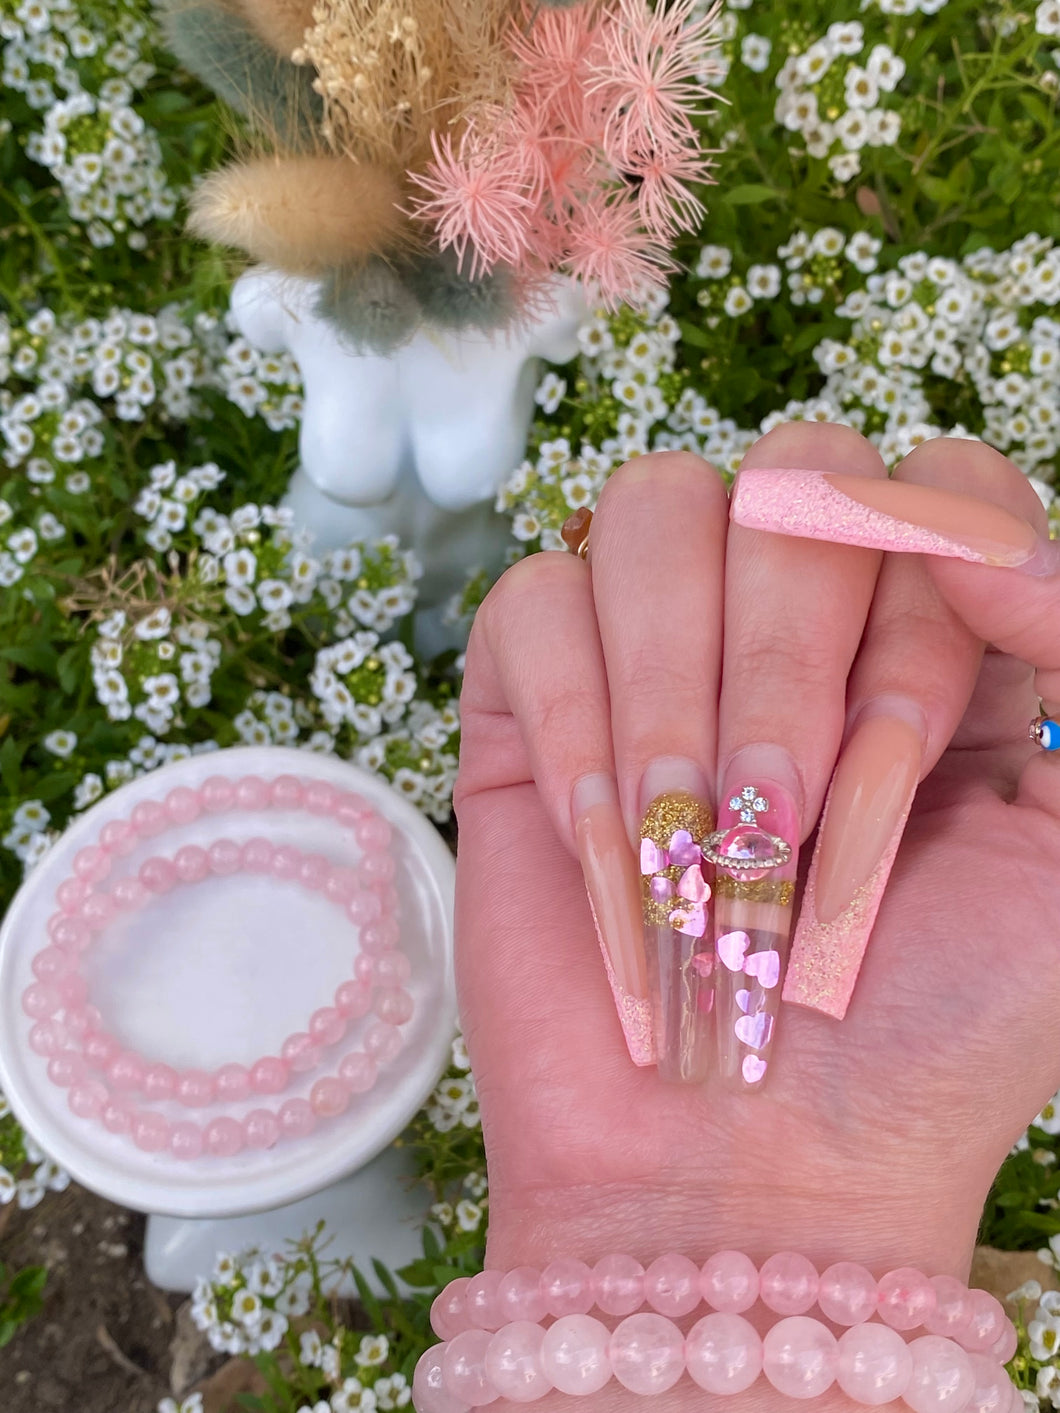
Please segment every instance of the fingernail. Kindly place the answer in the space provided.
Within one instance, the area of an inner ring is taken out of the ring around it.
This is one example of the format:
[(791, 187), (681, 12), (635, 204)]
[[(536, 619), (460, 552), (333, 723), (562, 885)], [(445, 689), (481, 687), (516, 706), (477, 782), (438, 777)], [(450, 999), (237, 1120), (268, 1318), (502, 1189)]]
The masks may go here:
[(790, 753), (778, 746), (766, 743), (744, 747), (731, 758), (722, 776), (717, 830), (711, 841), (710, 854), (716, 866), (714, 938), (719, 1071), (727, 1085), (742, 1092), (760, 1089), (769, 1070), (777, 1028), (782, 979), (788, 951), (801, 825), (802, 780)]
[(648, 989), (641, 914), (641, 894), (636, 857), (629, 843), (614, 780), (605, 774), (581, 777), (572, 793), (575, 838), (605, 968), (629, 1054), (636, 1066), (655, 1064), (655, 1048), (652, 1027), (652, 1009)]
[[(703, 794), (679, 786), (682, 777), (702, 789), (702, 772), (689, 761), (683, 777), (680, 762), (674, 758), (649, 765), (642, 782), (641, 797), (650, 796), (641, 824), (640, 865), (645, 950), (659, 1075), (668, 1082), (701, 1083), (710, 1073), (712, 1052), (710, 1020), (713, 1000), (710, 924), (711, 870), (705, 867), (700, 843), (713, 829), (713, 816)], [(660, 780), (668, 781), (670, 787), (652, 797), (651, 788)]]
[(921, 769), (925, 729), (920, 708), (908, 698), (894, 697), (875, 701), (862, 713), (840, 756), (827, 797), (795, 936), (782, 998), (842, 1020), (845, 1015), (913, 801)]
[(1027, 567), (1030, 573), (1052, 572), (1039, 567), (1044, 555), (1039, 537), (1028, 522), (999, 506), (971, 496), (931, 486), (801, 469), (747, 468), (738, 475), (731, 508), (731, 518), (743, 527), (894, 552), (917, 552), (1003, 567)]

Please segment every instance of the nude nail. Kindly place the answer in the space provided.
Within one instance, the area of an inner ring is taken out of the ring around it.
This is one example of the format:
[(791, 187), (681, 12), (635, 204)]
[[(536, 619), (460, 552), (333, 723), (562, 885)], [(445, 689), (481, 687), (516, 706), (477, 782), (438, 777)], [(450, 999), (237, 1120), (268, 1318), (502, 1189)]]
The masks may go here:
[(915, 794), (922, 762), (923, 730), (916, 718), (919, 710), (910, 702), (911, 712), (875, 711), (861, 719), (843, 750), (830, 787), (791, 952), (783, 1000), (805, 1005), (839, 1019), (845, 1015)]
[(578, 781), (573, 792), (576, 843), (606, 972), (630, 1057), (639, 1067), (654, 1064), (656, 1057), (644, 949), (641, 909), (641, 891), (635, 856), (630, 845), (613, 780), (606, 776), (587, 776)]
[(730, 518), (743, 527), (894, 552), (918, 552), (1000, 567), (1026, 567), (1028, 572), (1039, 574), (1049, 571), (1041, 566), (1055, 563), (1031, 524), (999, 506), (971, 496), (931, 486), (801, 469), (749, 468), (740, 472), (733, 494)]

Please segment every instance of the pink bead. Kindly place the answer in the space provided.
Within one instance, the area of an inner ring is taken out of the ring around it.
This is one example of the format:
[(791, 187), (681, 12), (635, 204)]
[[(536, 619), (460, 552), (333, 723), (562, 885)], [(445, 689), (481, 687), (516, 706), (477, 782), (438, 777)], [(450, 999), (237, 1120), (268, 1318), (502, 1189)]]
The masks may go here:
[(85, 1063), (81, 1056), (71, 1051), (63, 1051), (50, 1058), (47, 1067), (47, 1073), (50, 1080), (59, 1087), (66, 1087), (84, 1081), (87, 1076)]
[(987, 1351), (990, 1356), (1002, 1364), (1006, 1364), (1012, 1359), (1018, 1347), (1018, 1339), (1015, 1328), (1011, 1320), (1006, 1319), (1005, 1328), (993, 1346)]
[(148, 891), (155, 894), (163, 894), (172, 890), (178, 880), (178, 876), (174, 864), (162, 857), (151, 857), (141, 865), (138, 875), (139, 880)]
[(501, 1397), (517, 1403), (529, 1403), (549, 1392), (551, 1385), (541, 1368), (541, 1349), (545, 1331), (537, 1324), (524, 1319), (507, 1324), (494, 1335), (487, 1346), (485, 1361), (487, 1374), (493, 1386)]
[(145, 906), (151, 897), (150, 893), (137, 876), (127, 876), (116, 881), (110, 895), (117, 910), (129, 912), (134, 911)]
[(336, 806), (333, 812), (335, 818), (339, 824), (346, 828), (355, 828), (360, 821), (371, 813), (371, 807), (363, 797), (350, 792), (341, 792)]
[(211, 873), (220, 876), (230, 876), (239, 870), (241, 862), (241, 850), (239, 845), (230, 839), (221, 839), (212, 843), (207, 850)]
[(382, 954), (374, 958), (374, 974), (380, 985), (397, 987), (405, 985), (411, 979), (411, 964), (405, 953), (396, 951)]
[(171, 1126), (163, 1116), (154, 1111), (139, 1111), (133, 1117), (131, 1123), (131, 1132), (134, 1143), (143, 1151), (158, 1152), (168, 1147)]
[(497, 1288), (494, 1299), (501, 1326), (518, 1321), (540, 1322), (546, 1313), (546, 1303), (541, 1290), (541, 1272), (532, 1267), (517, 1267), (503, 1276)]
[(759, 1271), (759, 1291), (761, 1299), (768, 1309), (785, 1316), (802, 1314), (813, 1306), (817, 1298), (819, 1281), (816, 1270), (806, 1256), (792, 1252), (780, 1252), (768, 1258)]
[(469, 1329), (455, 1336), (446, 1346), (442, 1367), (445, 1389), (469, 1407), (479, 1407), (495, 1401), (497, 1394), (486, 1374), (485, 1355), (492, 1337), (491, 1332), (481, 1329)]
[(605, 1314), (616, 1317), (626, 1316), (639, 1309), (644, 1300), (644, 1267), (631, 1256), (618, 1253), (614, 1253), (601, 1258), (592, 1270), (592, 1288), (594, 1303)]
[(357, 876), (362, 885), (369, 886), (375, 883), (383, 883), (388, 882), (393, 878), (395, 870), (394, 859), (388, 854), (379, 850), (364, 854), (357, 868)]
[(609, 1351), (611, 1335), (604, 1324), (590, 1315), (571, 1315), (556, 1320), (546, 1331), (541, 1350), (541, 1370), (557, 1390), (574, 1395), (587, 1395), (598, 1391), (609, 1382), (612, 1372)]
[(361, 934), (361, 948), (367, 954), (377, 956), (397, 946), (400, 939), (400, 928), (393, 918), (386, 917), (365, 926)]
[(243, 1120), (245, 1140), (247, 1148), (265, 1150), (271, 1148), (277, 1143), (281, 1135), (281, 1129), (275, 1114), (271, 1111), (263, 1108), (257, 1108), (247, 1113)]
[(200, 788), (199, 794), (204, 811), (210, 814), (215, 814), (231, 810), (235, 804), (235, 787), (228, 778), (219, 775), (215, 775), (206, 779)]
[(49, 923), (49, 936), (56, 946), (70, 952), (78, 952), (87, 948), (91, 940), (90, 929), (79, 919), (63, 914)]
[(145, 1066), (140, 1056), (133, 1051), (122, 1051), (106, 1066), (106, 1073), (110, 1082), (118, 1091), (130, 1091), (140, 1089), (144, 1078)]
[(470, 1327), (492, 1331), (498, 1329), (504, 1321), (497, 1307), (495, 1298), (504, 1273), (498, 1270), (485, 1270), (471, 1277), (464, 1291), (464, 1306)]
[(253, 1091), (259, 1094), (278, 1094), (287, 1086), (289, 1075), (289, 1067), (281, 1058), (272, 1056), (266, 1056), (257, 1060), (250, 1069), (250, 1080)]
[(63, 1023), (70, 1036), (76, 1039), (81, 1039), (90, 1030), (99, 1029), (102, 1023), (102, 1018), (97, 1008), (91, 1005), (86, 1005), (79, 1008), (68, 1009), (64, 1015)]
[(291, 880), (297, 877), (302, 858), (300, 851), (289, 845), (281, 845), (276, 848), (270, 867), (270, 871), (273, 877), (283, 880)]
[(465, 1304), (465, 1293), (470, 1281), (468, 1277), (459, 1277), (449, 1282), (432, 1303), (430, 1315), (431, 1326), (440, 1339), (449, 1340), (459, 1333), (471, 1327)]
[(907, 1388), (903, 1396), (906, 1403), (915, 1413), (936, 1413), (939, 1409), (947, 1413), (957, 1413), (965, 1408), (974, 1390), (975, 1379), (969, 1357), (953, 1340), (930, 1334), (913, 1340), (908, 1347), (912, 1360), (912, 1370)]
[(354, 958), (353, 969), (354, 976), (359, 983), (370, 987), (375, 978), (375, 958), (362, 952)]
[(37, 982), (28, 986), (22, 995), (22, 1009), (27, 1016), (39, 1020), (49, 1019), (62, 1008), (62, 998), (57, 986), (50, 983)]
[(346, 906), (347, 917), (356, 925), (360, 926), (377, 922), (383, 916), (383, 904), (377, 895), (370, 891), (361, 891), (354, 896)]
[(82, 904), (89, 893), (89, 885), (83, 880), (72, 876), (60, 882), (56, 892), (56, 900), (61, 910), (65, 913), (72, 914), (78, 912)]
[(53, 983), (60, 996), (63, 1007), (67, 1009), (76, 1009), (84, 1004), (88, 994), (87, 981), (80, 972), (72, 971), (61, 976), (57, 977)]
[(678, 1381), (685, 1369), (683, 1336), (674, 1322), (657, 1313), (643, 1312), (626, 1317), (614, 1330), (609, 1344), (609, 1356), (614, 1376), (623, 1386), (640, 1395), (654, 1395), (666, 1391)]
[(257, 811), (266, 809), (271, 804), (271, 793), (268, 785), (261, 777), (249, 775), (239, 779), (235, 785), (235, 804), (240, 810)]
[(75, 875), (91, 884), (102, 883), (109, 875), (112, 868), (112, 858), (106, 850), (98, 846), (89, 845), (83, 848), (74, 855), (72, 867)]
[(116, 857), (125, 857), (136, 848), (138, 840), (136, 831), (128, 821), (117, 819), (109, 821), (102, 826), (99, 838), (101, 846)]
[(895, 1330), (904, 1331), (919, 1327), (934, 1312), (936, 1301), (935, 1292), (928, 1278), (915, 1268), (899, 1268), (884, 1275), (878, 1283), (877, 1310), (880, 1319)]
[(219, 1068), (214, 1075), (214, 1080), (217, 1097), (222, 1102), (228, 1103), (241, 1101), (249, 1097), (252, 1088), (250, 1071), (245, 1066), (235, 1063), (229, 1063)]
[(31, 967), (34, 974), (40, 981), (48, 982), (69, 974), (75, 964), (69, 953), (56, 946), (49, 946), (37, 953), (32, 960)]
[(360, 847), (367, 853), (386, 849), (391, 844), (392, 832), (390, 824), (379, 815), (371, 815), (359, 821), (355, 828), (355, 836)]
[(877, 1283), (865, 1266), (850, 1262), (839, 1262), (830, 1266), (821, 1274), (817, 1298), (818, 1306), (822, 1314), (837, 1324), (851, 1326), (867, 1321), (875, 1311), (877, 1299)]
[(163, 804), (168, 817), (174, 824), (181, 825), (191, 823), (201, 815), (202, 806), (198, 793), (187, 786), (179, 786), (170, 790), (164, 798)]
[(371, 1004), (371, 988), (359, 981), (353, 980), (341, 983), (335, 992), (334, 1001), (335, 1008), (343, 1015), (349, 1018), (357, 1018), (366, 1014)]
[(329, 900), (338, 904), (347, 904), (357, 892), (358, 884), (357, 874), (353, 869), (342, 866), (333, 866), (324, 884), (324, 893)]
[(214, 1157), (230, 1157), (239, 1153), (244, 1148), (244, 1134), (242, 1124), (232, 1117), (222, 1116), (209, 1121), (203, 1131), (203, 1146), (205, 1151)]
[(304, 803), (308, 812), (317, 815), (330, 815), (339, 803), (340, 793), (333, 785), (324, 781), (312, 781), (305, 786)]
[(249, 873), (264, 875), (270, 873), (275, 851), (275, 847), (270, 840), (262, 837), (256, 837), (247, 841), (242, 847), (242, 856), (241, 860), (242, 868)]
[(315, 1068), (320, 1060), (319, 1050), (307, 1032), (296, 1032), (287, 1037), (283, 1042), (281, 1048), (281, 1057), (291, 1071), (298, 1073), (306, 1073)]
[(699, 1267), (686, 1256), (676, 1253), (669, 1253), (659, 1257), (648, 1266), (644, 1278), (644, 1295), (646, 1303), (659, 1314), (672, 1318), (676, 1318), (688, 1314), (698, 1306), (700, 1300), (699, 1277)]
[(312, 853), (303, 856), (300, 863), (297, 877), (300, 884), (310, 890), (319, 891), (323, 889), (332, 867), (328, 859), (320, 854)]
[(179, 879), (186, 884), (200, 881), (207, 877), (210, 871), (210, 862), (206, 850), (196, 845), (186, 845), (177, 850), (173, 862)]
[(309, 1034), (314, 1043), (321, 1046), (330, 1046), (342, 1039), (347, 1029), (347, 1019), (334, 1007), (323, 1007), (312, 1013), (309, 1022)]
[(305, 1137), (312, 1133), (316, 1125), (316, 1118), (312, 1108), (306, 1099), (293, 1098), (284, 1102), (278, 1110), (277, 1117), (281, 1132), (284, 1137), (291, 1138)]
[(924, 1321), (924, 1327), (929, 1334), (962, 1341), (968, 1329), (971, 1312), (968, 1288), (952, 1276), (940, 1275), (929, 1279), (935, 1293), (936, 1307)]
[(761, 1372), (763, 1359), (762, 1340), (752, 1325), (738, 1313), (711, 1313), (694, 1324), (687, 1335), (685, 1349), (686, 1366), (690, 1376), (698, 1386), (711, 1393), (726, 1395), (743, 1392), (755, 1382)]
[(121, 1046), (117, 1039), (107, 1032), (91, 1031), (82, 1038), (82, 1053), (87, 1063), (98, 1069), (105, 1069), (121, 1054)]
[(962, 1334), (959, 1341), (967, 1351), (986, 1352), (994, 1345), (1004, 1332), (1007, 1317), (1001, 1303), (987, 1291), (972, 1288), (968, 1294), (969, 1318), (967, 1330)]
[(274, 807), (282, 809), (301, 809), (304, 799), (304, 790), (298, 779), (291, 775), (281, 775), (272, 781), (269, 788), (271, 801)]
[(31, 1029), (28, 1038), (30, 1047), (35, 1053), (43, 1057), (50, 1057), (59, 1053), (64, 1049), (67, 1038), (65, 1027), (55, 1020), (38, 1021)]
[(118, 1096), (112, 1096), (103, 1106), (100, 1116), (103, 1127), (112, 1134), (124, 1134), (130, 1131), (133, 1118), (136, 1112), (134, 1106), (128, 1099)]
[(309, 1101), (315, 1114), (321, 1118), (329, 1118), (339, 1116), (349, 1107), (350, 1091), (340, 1078), (326, 1077), (315, 1082), (310, 1090)]
[(402, 1048), (403, 1041), (400, 1030), (386, 1022), (380, 1021), (370, 1028), (364, 1038), (364, 1047), (367, 1053), (379, 1063), (385, 1063), (395, 1058)]
[(94, 932), (98, 932), (104, 929), (112, 920), (117, 908), (115, 903), (109, 894), (103, 893), (93, 893), (86, 897), (81, 906), (80, 913), (81, 920)]
[(144, 1068), (141, 1088), (145, 1097), (154, 1101), (169, 1100), (175, 1096), (178, 1082), (178, 1073), (172, 1066), (162, 1063), (152, 1063)]
[(180, 1160), (191, 1160), (200, 1156), (203, 1150), (203, 1134), (200, 1126), (190, 1121), (180, 1121), (172, 1125), (169, 1137), (169, 1149), (173, 1156)]
[(79, 1118), (94, 1119), (99, 1117), (109, 1097), (109, 1092), (104, 1084), (97, 1080), (86, 1080), (70, 1087), (67, 1097), (68, 1107)]
[(467, 1413), (468, 1405), (462, 1400), (451, 1395), (445, 1387), (443, 1375), (443, 1357), (445, 1345), (434, 1345), (426, 1350), (417, 1362), (412, 1383), (412, 1396), (414, 1408), (419, 1413)]
[(965, 1408), (965, 1413), (1008, 1413), (1012, 1384), (1006, 1371), (989, 1355), (973, 1351), (968, 1356), (974, 1383), (971, 1399)]
[[(402, 988), (381, 988), (376, 994), (373, 1007), (376, 1014), (380, 1019), (394, 1025), (405, 1024), (414, 1014), (414, 1005), (411, 995)], [(565, 1313), (579, 1313), (574, 1310)], [(698, 1268), (696, 1273), (698, 1278)]]
[(203, 1070), (191, 1068), (180, 1072), (177, 1082), (176, 1091), (176, 1099), (186, 1107), (204, 1107), (211, 1103), (215, 1096), (215, 1088), (212, 1076)]
[(845, 1330), (838, 1340), (838, 1354), (836, 1380), (840, 1388), (857, 1403), (878, 1407), (902, 1397), (911, 1377), (913, 1361), (906, 1342), (898, 1332), (885, 1325), (869, 1322), (855, 1325)]
[(390, 883), (383, 884), (374, 883), (371, 890), (379, 898), (383, 916), (391, 916), (395, 914), (400, 900), (396, 888)]
[(154, 800), (143, 800), (133, 807), (130, 816), (130, 822), (138, 835), (142, 838), (154, 837), (161, 833), (168, 827), (169, 821), (166, 811), (162, 804)]
[(780, 1320), (768, 1330), (763, 1339), (763, 1370), (767, 1379), (778, 1391), (790, 1397), (804, 1399), (818, 1396), (830, 1387), (835, 1379), (838, 1355), (836, 1338), (821, 1321), (803, 1316), (794, 1316)]
[(344, 1056), (338, 1067), (338, 1074), (352, 1093), (363, 1093), (371, 1089), (377, 1078), (378, 1068), (375, 1060), (370, 1056), (358, 1051), (353, 1051)]

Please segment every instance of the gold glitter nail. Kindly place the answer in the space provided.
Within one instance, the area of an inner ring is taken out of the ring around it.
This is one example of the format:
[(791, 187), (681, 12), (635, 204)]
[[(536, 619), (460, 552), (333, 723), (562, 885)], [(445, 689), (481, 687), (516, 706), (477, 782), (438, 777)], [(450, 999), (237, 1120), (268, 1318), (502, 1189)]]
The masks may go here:
[[(687, 830), (697, 843), (714, 829), (714, 818), (710, 807), (688, 791), (676, 791), (660, 795), (648, 807), (641, 826), (641, 838), (650, 840), (662, 848), (666, 848), (674, 833), (679, 830)], [(670, 926), (669, 918), (674, 905), (672, 899), (661, 902), (652, 897), (650, 890), (651, 876), (642, 876), (642, 888), (645, 922), (649, 925)], [(671, 866), (657, 872), (656, 876), (666, 877), (676, 886), (685, 870), (679, 866)]]
[(714, 885), (715, 898), (720, 898), (790, 906), (794, 899), (795, 891), (795, 882), (788, 880), (763, 879), (751, 881), (738, 879), (719, 872)]

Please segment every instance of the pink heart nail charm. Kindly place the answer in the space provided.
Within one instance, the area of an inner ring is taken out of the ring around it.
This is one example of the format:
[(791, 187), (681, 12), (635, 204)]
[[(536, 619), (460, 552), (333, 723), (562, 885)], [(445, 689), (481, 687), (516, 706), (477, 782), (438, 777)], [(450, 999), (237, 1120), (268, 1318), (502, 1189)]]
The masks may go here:
[(735, 931), (724, 934), (716, 939), (716, 948), (719, 958), (730, 971), (742, 971), (744, 964), (744, 956), (750, 944), (750, 939), (747, 933), (742, 931)]
[(660, 904), (673, 898), (675, 891), (672, 881), (663, 874), (659, 874), (651, 878), (649, 888), (652, 898)]
[(704, 878), (700, 865), (696, 863), (687, 868), (681, 877), (677, 890), (680, 896), (695, 903), (705, 903), (711, 897), (711, 889)]
[(773, 1017), (764, 1011), (753, 1015), (743, 1015), (737, 1018), (734, 1028), (738, 1039), (755, 1049), (761, 1049), (769, 1042), (773, 1027)]
[(735, 1000), (738, 1007), (745, 1015), (753, 1012), (755, 998), (750, 990), (744, 989), (740, 989), (735, 992)]
[(671, 863), (679, 867), (687, 867), (700, 862), (702, 855), (699, 847), (694, 841), (690, 832), (683, 829), (675, 831), (669, 843), (668, 850)]
[(690, 964), (699, 976), (706, 978), (711, 976), (713, 969), (713, 958), (710, 953), (700, 953), (693, 956), (690, 960)]
[(702, 904), (697, 904), (687, 910), (676, 910), (670, 913), (669, 920), (672, 926), (677, 930), (688, 935), (698, 938), (702, 937), (706, 930), (706, 913)]
[(743, 964), (743, 968), (746, 974), (757, 979), (765, 989), (772, 989), (778, 982), (780, 971), (780, 960), (779, 953), (774, 950), (768, 950), (747, 956)]
[(712, 1011), (714, 1003), (714, 993), (712, 989), (708, 988), (700, 989), (696, 998), (696, 1008), (699, 1013), (704, 1015), (708, 1014)]
[(649, 875), (669, 866), (670, 861), (667, 852), (650, 839), (642, 839), (640, 849), (640, 865), (642, 874)]
[(767, 1068), (767, 1062), (756, 1055), (746, 1055), (742, 1063), (742, 1073), (745, 1081), (753, 1084), (759, 1082), (765, 1075)]

